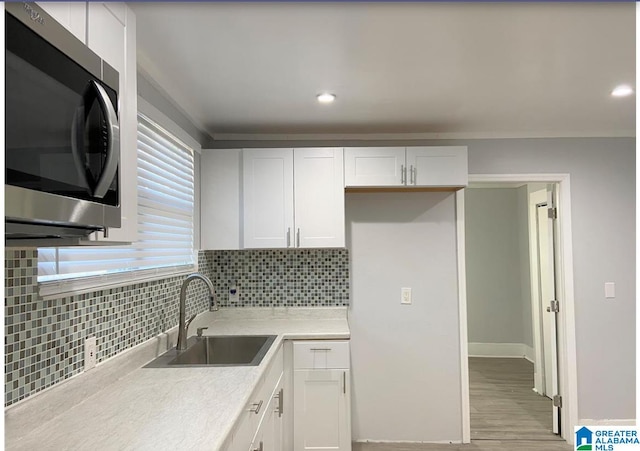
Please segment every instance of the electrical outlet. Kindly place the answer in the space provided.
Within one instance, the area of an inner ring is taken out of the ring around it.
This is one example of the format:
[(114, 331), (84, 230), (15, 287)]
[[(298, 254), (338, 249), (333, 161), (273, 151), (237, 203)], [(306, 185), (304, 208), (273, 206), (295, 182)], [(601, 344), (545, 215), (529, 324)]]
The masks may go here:
[(401, 304), (412, 304), (412, 289), (410, 288), (401, 288)]
[(239, 300), (239, 295), (238, 290), (236, 285), (232, 285), (229, 289), (229, 302), (232, 303), (237, 303)]
[(86, 338), (84, 348), (84, 370), (87, 371), (95, 367), (96, 365), (96, 336)]

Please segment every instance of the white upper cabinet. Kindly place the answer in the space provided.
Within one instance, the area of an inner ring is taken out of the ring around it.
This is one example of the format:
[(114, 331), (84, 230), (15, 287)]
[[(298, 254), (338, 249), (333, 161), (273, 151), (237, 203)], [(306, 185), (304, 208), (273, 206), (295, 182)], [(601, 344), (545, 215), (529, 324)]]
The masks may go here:
[(344, 168), (345, 170), (345, 184), (347, 187), (352, 186), (403, 186), (405, 173), (404, 169), (405, 161), (405, 147), (364, 147), (362, 148), (345, 148)]
[(467, 185), (468, 176), (467, 159), (467, 148), (462, 146), (443, 146), (439, 147), (371, 147), (345, 148), (345, 187), (407, 187), (411, 186), (429, 188), (459, 188)]
[(62, 25), (81, 41), (86, 44), (86, 19), (87, 3), (83, 2), (38, 2), (38, 5), (46, 12), (53, 17), (56, 21)]
[(406, 147), (406, 163), (408, 170), (407, 185), (418, 186), (451, 187), (466, 186), (468, 181), (467, 148), (460, 146), (444, 146), (440, 147)]
[(306, 149), (243, 149), (243, 248), (344, 247), (343, 153), (341, 148), (310, 148)]
[(200, 218), (201, 242), (200, 249), (236, 250), (241, 248), (242, 213), (240, 209), (241, 200), (242, 149), (216, 149), (202, 151), (200, 168), (201, 172), (200, 182), (201, 210)]
[(88, 2), (87, 7), (87, 46), (119, 72), (120, 163), (119, 167), (121, 212), (122, 220), (121, 227), (117, 229), (110, 229), (106, 238), (102, 232), (96, 232), (89, 237), (86, 244), (111, 244), (135, 242), (137, 238), (137, 92), (136, 55), (136, 24), (134, 12), (123, 3), (106, 3)]
[(293, 149), (244, 149), (243, 154), (243, 200), (244, 248), (280, 248), (293, 246), (294, 221), (293, 198)]
[(294, 150), (294, 187), (295, 209), (296, 247), (306, 247), (310, 248), (325, 247), (345, 247), (345, 237), (343, 173), (343, 148), (308, 148)]

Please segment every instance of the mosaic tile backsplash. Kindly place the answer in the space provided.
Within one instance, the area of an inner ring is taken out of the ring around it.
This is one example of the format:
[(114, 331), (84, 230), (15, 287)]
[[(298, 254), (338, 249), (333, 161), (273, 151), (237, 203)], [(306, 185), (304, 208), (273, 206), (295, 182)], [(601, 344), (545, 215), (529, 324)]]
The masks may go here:
[[(173, 277), (55, 299), (43, 300), (38, 296), (37, 273), (37, 249), (11, 249), (5, 251), (5, 407), (83, 371), (84, 361), (84, 340), (90, 336), (97, 336), (97, 363), (102, 361), (151, 338), (178, 324), (178, 296), (184, 276)], [(208, 298), (205, 284), (194, 282), (187, 288), (190, 301), (187, 306), (187, 315), (202, 312), (208, 308)], [(199, 256), (199, 271), (210, 277), (213, 269), (202, 251)]]
[[(270, 250), (241, 250), (207, 251), (207, 258), (211, 258), (213, 271), (212, 276), (218, 298), (222, 306), (231, 307), (269, 307), (302, 306), (306, 307), (327, 306), (346, 306), (349, 302), (349, 266), (347, 249), (302, 249)], [(237, 288), (237, 300), (233, 300), (229, 294), (232, 286)]]
[[(43, 301), (39, 296), (37, 280), (37, 249), (5, 249), (5, 407), (83, 371), (84, 359), (84, 340), (91, 335), (97, 337), (97, 361), (102, 362), (175, 326), (178, 321), (178, 297), (184, 275)], [(348, 252), (343, 249), (315, 250), (275, 250), (203, 251), (199, 253), (199, 271), (212, 279), (221, 307), (262, 306), (346, 306), (349, 300)], [(189, 288), (190, 302), (187, 307), (187, 314), (199, 313), (209, 308), (204, 284), (192, 283)], [(229, 282), (237, 284), (238, 302), (229, 302)]]

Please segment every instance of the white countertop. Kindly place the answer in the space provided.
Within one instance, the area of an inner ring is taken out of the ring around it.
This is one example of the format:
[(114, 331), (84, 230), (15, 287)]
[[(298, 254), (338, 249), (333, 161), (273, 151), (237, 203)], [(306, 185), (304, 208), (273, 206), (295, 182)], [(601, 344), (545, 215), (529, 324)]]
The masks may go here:
[[(245, 335), (266, 334), (278, 336), (259, 366), (241, 367), (140, 368), (149, 360), (148, 348), (144, 358), (136, 349), (110, 360), (121, 360), (138, 361), (137, 367), (123, 377), (118, 377), (111, 369), (111, 375), (100, 378), (100, 366), (40, 395), (5, 410), (5, 446), (7, 450), (159, 450), (167, 449), (184, 450), (217, 450), (223, 444), (263, 373), (284, 339), (344, 339), (350, 337), (345, 308), (327, 309), (302, 308), (262, 309), (237, 308), (199, 314), (188, 330), (192, 336), (197, 327), (209, 326), (204, 335)], [(82, 381), (82, 376), (95, 372), (93, 380)], [(71, 405), (56, 410), (56, 395), (62, 404)], [(73, 396), (80, 397), (76, 402), (68, 401)], [(162, 351), (153, 352), (158, 356)]]

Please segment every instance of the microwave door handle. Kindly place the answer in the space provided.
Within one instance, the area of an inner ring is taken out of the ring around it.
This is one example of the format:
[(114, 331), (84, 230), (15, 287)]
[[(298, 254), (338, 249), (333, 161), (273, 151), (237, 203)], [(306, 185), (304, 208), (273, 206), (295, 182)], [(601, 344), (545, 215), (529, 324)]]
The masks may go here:
[(82, 105), (77, 107), (72, 120), (71, 129), (71, 146), (73, 158), (75, 163), (79, 179), (90, 192), (90, 184), (87, 178), (87, 173), (85, 168), (83, 155), (81, 153), (83, 138), (83, 126), (82, 121), (84, 117), (84, 106)]
[(93, 195), (98, 198), (103, 198), (106, 194), (113, 181), (115, 175), (118, 168), (120, 151), (120, 132), (118, 120), (116, 112), (104, 88), (95, 81), (90, 82), (98, 94), (97, 98), (107, 122), (107, 134), (108, 142), (106, 162), (96, 184)]

